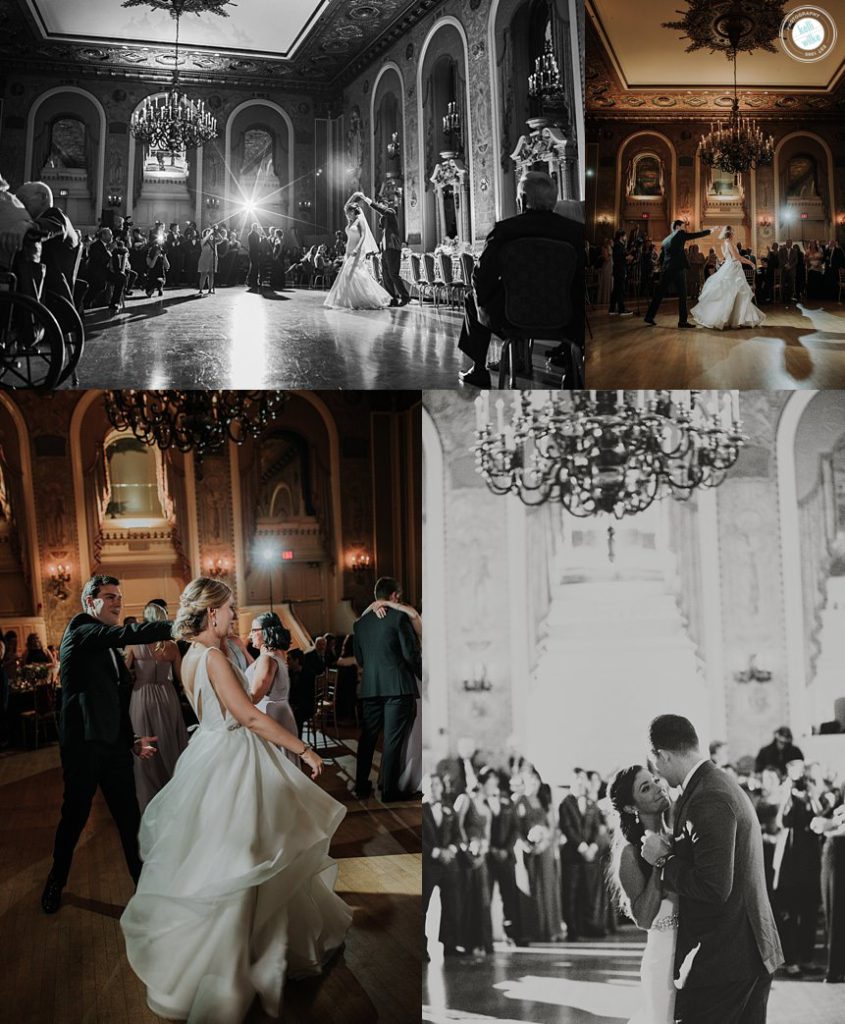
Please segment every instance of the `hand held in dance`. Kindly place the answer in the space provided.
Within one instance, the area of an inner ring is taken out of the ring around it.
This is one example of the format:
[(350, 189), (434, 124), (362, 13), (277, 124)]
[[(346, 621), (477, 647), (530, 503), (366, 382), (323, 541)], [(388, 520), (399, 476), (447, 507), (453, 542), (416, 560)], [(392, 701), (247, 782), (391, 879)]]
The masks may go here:
[(663, 857), (667, 856), (671, 851), (671, 844), (663, 834), (646, 831), (641, 841), (643, 859), (648, 863), (653, 866)]
[(316, 779), (322, 772), (323, 768), (323, 761), (317, 753), (311, 748), (306, 746), (305, 750), (299, 755), (301, 759), (311, 770), (312, 779)]
[(139, 737), (133, 744), (133, 751), (139, 758), (144, 760), (149, 759), (157, 753), (157, 747), (151, 745), (157, 742), (157, 736), (152, 736), (148, 737)]

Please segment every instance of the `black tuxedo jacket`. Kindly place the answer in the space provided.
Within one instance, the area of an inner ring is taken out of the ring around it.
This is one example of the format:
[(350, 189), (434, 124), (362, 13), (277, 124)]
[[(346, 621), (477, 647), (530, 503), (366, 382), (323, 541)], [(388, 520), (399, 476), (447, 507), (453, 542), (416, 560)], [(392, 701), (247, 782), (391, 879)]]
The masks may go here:
[(392, 608), (387, 608), (385, 617), (381, 619), (372, 613), (364, 615), (353, 624), (355, 660), (364, 668), (360, 696), (364, 698), (400, 696), (405, 695), (419, 696), (416, 679), (422, 676), (421, 653), (413, 628), (407, 615)]
[[(577, 259), (576, 268), (572, 284), (572, 302), (574, 311), (583, 310), (585, 290), (585, 268), (586, 256), (584, 250), (585, 229), (583, 224), (550, 211), (529, 210), (514, 217), (498, 222), (488, 236), (472, 277), (479, 320), (494, 331), (504, 323), (505, 296), (500, 277), (499, 258), (500, 249), (505, 243), (524, 238), (542, 238), (566, 241), (574, 247)], [(570, 327), (570, 338), (583, 347), (584, 335), (584, 317), (577, 312)]]
[(452, 808), (446, 804), (442, 804), (442, 817), (440, 827), (436, 824), (431, 806), (428, 802), (423, 802), (422, 807), (422, 846), (424, 858), (437, 862), (437, 858), (431, 858), (433, 849), (442, 849), (453, 845), (458, 847), (460, 840), (456, 814)]
[(402, 247), (402, 240), (400, 236), (397, 212), (392, 206), (373, 201), (368, 205), (380, 215), (379, 224), (379, 229), (382, 233), (381, 246), (383, 250), (394, 249), (401, 251)]
[(681, 270), (689, 269), (689, 263), (685, 247), (686, 243), (691, 240), (709, 235), (712, 232), (708, 229), (698, 232), (687, 232), (681, 229), (666, 238), (662, 243), (663, 257), (663, 272), (667, 274), (675, 273)]
[(107, 626), (84, 612), (71, 619), (62, 638), (59, 651), (62, 694), (59, 734), (61, 746), (72, 747), (90, 741), (112, 744), (133, 743), (133, 732), (129, 716), (129, 702), (132, 689), (132, 679), (118, 648), (170, 639), (171, 622), (140, 623), (123, 626)]
[(761, 832), (753, 804), (733, 778), (708, 761), (697, 769), (675, 807), (674, 856), (667, 861), (664, 871), (664, 885), (679, 894), (679, 927), (675, 958), (675, 979), (685, 959), (696, 950), (684, 987), (692, 989), (749, 979), (759, 974), (762, 968), (773, 973), (783, 962), (781, 947), (766, 888)]
[(514, 849), (519, 833), (515, 810), (510, 800), (504, 797), (500, 797), (500, 811), (499, 815), (493, 815), (491, 808), (490, 842), (491, 849), (504, 849), (508, 851), (508, 860), (514, 860)]
[(577, 799), (573, 794), (569, 794), (562, 802), (559, 809), (559, 828), (568, 841), (561, 847), (561, 860), (566, 863), (583, 863), (583, 855), (577, 851), (582, 841), (588, 844), (599, 843), (602, 820), (601, 812), (595, 803), (588, 798), (584, 814), (582, 816)]

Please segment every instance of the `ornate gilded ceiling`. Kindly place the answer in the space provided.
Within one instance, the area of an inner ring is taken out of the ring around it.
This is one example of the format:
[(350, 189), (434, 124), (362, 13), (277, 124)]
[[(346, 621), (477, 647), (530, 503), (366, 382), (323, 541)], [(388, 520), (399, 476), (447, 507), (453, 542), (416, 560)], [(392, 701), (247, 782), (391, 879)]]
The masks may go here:
[[(243, 0), (228, 9), (229, 17), (184, 15), (181, 27), (179, 68), (181, 80), (222, 84), (269, 84), (316, 89), (344, 80), (377, 58), (378, 54), (444, 0)], [(153, 81), (167, 81), (174, 66), (173, 22), (166, 12), (141, 8), (123, 9), (120, 0), (0, 0), (0, 60), (8, 67), (72, 72), (101, 77), (133, 77)]]
[[(684, 53), (687, 43), (678, 32), (660, 27), (670, 11), (677, 8), (677, 0), (650, 0), (647, 11), (637, 5), (638, 28), (606, 17), (632, 7), (627, 0), (587, 0), (586, 53), (585, 67), (587, 111), (589, 115), (640, 120), (676, 118), (681, 114), (696, 118), (728, 113), (732, 102), (732, 66), (722, 53)], [(738, 65), (741, 109), (784, 118), (799, 118), (810, 112), (815, 117), (842, 119), (845, 114), (845, 65), (838, 53), (808, 70), (781, 52), (773, 54), (758, 51), (751, 55), (740, 54)], [(845, 14), (845, 0), (839, 1)]]

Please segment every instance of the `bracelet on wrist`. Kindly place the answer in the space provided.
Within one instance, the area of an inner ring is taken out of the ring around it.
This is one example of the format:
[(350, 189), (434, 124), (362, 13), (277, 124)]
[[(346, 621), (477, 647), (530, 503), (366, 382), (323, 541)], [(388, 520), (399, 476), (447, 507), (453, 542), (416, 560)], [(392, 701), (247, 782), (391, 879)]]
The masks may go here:
[(303, 757), (308, 751), (313, 749), (310, 744), (305, 743), (303, 749), (298, 756)]

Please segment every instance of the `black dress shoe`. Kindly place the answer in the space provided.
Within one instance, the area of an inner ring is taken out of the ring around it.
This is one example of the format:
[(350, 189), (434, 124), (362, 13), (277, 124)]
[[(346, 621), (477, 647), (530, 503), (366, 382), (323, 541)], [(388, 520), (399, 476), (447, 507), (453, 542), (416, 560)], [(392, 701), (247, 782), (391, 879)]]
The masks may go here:
[(392, 307), (397, 307), (400, 305), (399, 300), (394, 297), (390, 299), (389, 306)]
[(470, 370), (459, 373), (459, 378), (462, 383), (482, 389), (489, 390), (491, 386), (490, 372), (474, 367)]
[(358, 790), (357, 788), (352, 790), (352, 794), (356, 799), (361, 800), (365, 800), (369, 799), (372, 795), (372, 788), (366, 791)]
[(689, 322), (685, 322), (683, 323), (679, 323), (678, 326), (679, 329), (695, 329), (696, 325)]
[(41, 903), (43, 911), (48, 914), (54, 914), (60, 909), (63, 886), (60, 884), (49, 875), (41, 897)]
[(649, 325), (655, 326), (656, 322), (652, 319), (645, 317), (644, 322)]
[(410, 296), (407, 296), (400, 300), (399, 300), (398, 304), (400, 307), (409, 304), (410, 300)]

